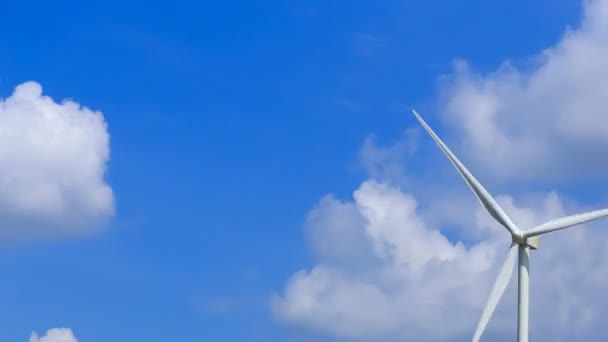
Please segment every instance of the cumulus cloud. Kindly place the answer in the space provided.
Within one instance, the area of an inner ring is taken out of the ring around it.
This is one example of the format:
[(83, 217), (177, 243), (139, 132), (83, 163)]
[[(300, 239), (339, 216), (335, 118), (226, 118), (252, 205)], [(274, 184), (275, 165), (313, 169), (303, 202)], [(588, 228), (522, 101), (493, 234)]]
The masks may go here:
[(608, 154), (604, 153), (608, 146), (608, 115), (605, 110), (608, 97), (608, 0), (585, 1), (585, 16), (579, 29), (568, 29), (560, 42), (532, 58), (525, 69), (515, 67), (511, 62), (506, 62), (494, 72), (487, 74), (478, 74), (464, 61), (457, 62), (456, 73), (445, 82), (443, 91), (444, 107), (444, 117), (451, 129), (459, 132), (459, 139), (465, 141), (463, 148), (468, 157), (490, 167), (492, 175), (505, 179), (543, 179), (554, 175), (560, 177), (577, 177), (579, 165), (583, 164), (594, 170), (596, 175), (608, 172)]
[(39, 337), (37, 333), (33, 332), (30, 337), (29, 342), (78, 342), (71, 329), (63, 328), (57, 328), (48, 330), (46, 336)]
[[(369, 139), (363, 146), (361, 160), (371, 179), (362, 183), (349, 200), (340, 200), (329, 194), (309, 214), (304, 226), (317, 261), (314, 266), (295, 272), (287, 282), (284, 291), (272, 298), (272, 308), (276, 317), (283, 322), (341, 340), (390, 341), (467, 341), (471, 338), (495, 277), (506, 255), (510, 242), (507, 232), (490, 217), (470, 193), (463, 197), (464, 184), (446, 184), (445, 180), (434, 182), (410, 167), (412, 156), (406, 139), (389, 148), (378, 147)], [(585, 16), (579, 29), (569, 29), (559, 43), (540, 53), (524, 71), (507, 62), (492, 74), (477, 74), (464, 62), (457, 63), (457, 72), (444, 83), (442, 117), (453, 135), (449, 141), (463, 141), (462, 160), (473, 162), (502, 185), (513, 185), (520, 181), (546, 180), (550, 174), (556, 175), (556, 180), (597, 177), (608, 171), (608, 153), (596, 153), (608, 149), (608, 115), (602, 111), (608, 103), (608, 0), (585, 2)], [(558, 232), (540, 238), (540, 249), (531, 253), (531, 338), (536, 340), (569, 341), (575, 340), (600, 341), (608, 332), (603, 326), (603, 317), (608, 316), (608, 296), (604, 291), (608, 277), (608, 231), (604, 220), (581, 227)], [(518, 191), (512, 194), (499, 194), (495, 197), (515, 223), (525, 229), (553, 218), (592, 208), (581, 205), (587, 199), (559, 191), (529, 193)], [(515, 338), (516, 283), (512, 281), (484, 336), (490, 341), (509, 341)], [(454, 172), (447, 162), (441, 168)]]
[(103, 180), (109, 158), (109, 136), (103, 115), (68, 99), (58, 103), (49, 97), (43, 95), (41, 86), (35, 82), (26, 82), (16, 87), (12, 95), (0, 101), (0, 240), (18, 240), (36, 238), (51, 238), (87, 234), (96, 231), (104, 220), (113, 214), (113, 196), (111, 187)]
[[(510, 241), (504, 229), (488, 219), (481, 208), (470, 208), (470, 214), (478, 218), (474, 229), (494, 231), (485, 238), (467, 246), (460, 242), (453, 242), (437, 228), (430, 225), (421, 217), (414, 197), (388, 185), (374, 181), (366, 181), (355, 191), (352, 202), (339, 201), (330, 196), (322, 199), (318, 207), (311, 211), (306, 224), (318, 262), (312, 269), (298, 271), (290, 279), (283, 294), (274, 297), (272, 303), (275, 316), (286, 322), (340, 338), (356, 340), (386, 340), (464, 341), (470, 339), (498, 269), (504, 260)], [(608, 269), (608, 235), (605, 230), (589, 227), (559, 233), (541, 240), (541, 251), (532, 253), (533, 285), (532, 309), (533, 337), (550, 336), (553, 341), (565, 341), (585, 337), (592, 340), (593, 331), (602, 325), (601, 317), (608, 313), (606, 296), (602, 294)], [(534, 207), (520, 206), (511, 196), (499, 196), (499, 202), (518, 224), (527, 227), (567, 213), (558, 193), (547, 193)], [(510, 340), (514, 331), (516, 295), (514, 282), (491, 323), (488, 334), (494, 341)], [(583, 256), (572, 257), (581, 251)]]
[[(314, 233), (311, 241), (321, 262), (311, 270), (297, 272), (289, 282), (284, 296), (274, 298), (274, 310), (280, 318), (333, 334), (340, 337), (362, 339), (413, 338), (419, 335), (420, 329), (437, 337), (445, 337), (455, 333), (462, 333), (462, 326), (469, 322), (472, 315), (453, 319), (443, 310), (444, 306), (461, 302), (469, 303), (464, 309), (469, 310), (482, 302), (463, 278), (482, 281), (479, 276), (492, 265), (494, 250), (490, 243), (483, 243), (469, 249), (460, 243), (453, 244), (437, 230), (427, 226), (417, 213), (417, 203), (413, 197), (387, 185), (374, 181), (366, 181), (354, 194), (354, 202), (341, 202), (327, 196), (310, 215), (306, 229)], [(435, 319), (447, 319), (443, 331), (432, 330)]]

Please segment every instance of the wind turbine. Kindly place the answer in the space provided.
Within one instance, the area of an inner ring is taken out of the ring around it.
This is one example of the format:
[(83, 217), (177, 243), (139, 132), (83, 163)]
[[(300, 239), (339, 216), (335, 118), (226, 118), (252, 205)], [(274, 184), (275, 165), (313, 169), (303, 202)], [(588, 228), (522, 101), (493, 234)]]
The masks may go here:
[(490, 319), (512, 276), (515, 260), (518, 259), (518, 276), (518, 325), (517, 334), (519, 342), (528, 342), (529, 331), (528, 327), (529, 317), (529, 251), (537, 249), (538, 244), (537, 239), (541, 235), (574, 226), (593, 220), (608, 216), (608, 209), (598, 210), (560, 218), (545, 223), (525, 231), (515, 225), (490, 194), (457, 158), (415, 110), (411, 110), (416, 118), (437, 144), (461, 175), (474, 193), (493, 218), (506, 228), (511, 235), (512, 243), (505, 261), (499, 273), (486, 305), (483, 311), (472, 341), (478, 342)]

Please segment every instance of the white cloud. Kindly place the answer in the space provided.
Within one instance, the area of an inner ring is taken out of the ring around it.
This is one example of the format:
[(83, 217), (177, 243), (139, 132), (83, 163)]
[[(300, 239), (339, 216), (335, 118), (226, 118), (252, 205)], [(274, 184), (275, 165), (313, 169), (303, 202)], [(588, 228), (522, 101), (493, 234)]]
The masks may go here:
[[(273, 309), (277, 317), (286, 322), (340, 338), (356, 340), (392, 340), (461, 341), (470, 339), (497, 271), (504, 259), (510, 240), (504, 229), (489, 221), (481, 208), (469, 208), (470, 215), (479, 217), (473, 230), (492, 229), (495, 233), (466, 247), (461, 243), (453, 243), (439, 230), (431, 226), (420, 216), (416, 201), (413, 197), (387, 185), (367, 180), (354, 194), (354, 202), (342, 202), (327, 196), (310, 214), (306, 227), (319, 262), (310, 270), (300, 270), (288, 281), (284, 294), (273, 297)], [(541, 250), (532, 254), (532, 311), (533, 337), (549, 337), (557, 342), (578, 339), (593, 340), (593, 334), (601, 331), (601, 317), (607, 313), (608, 298), (602, 294), (608, 269), (608, 231), (589, 228), (561, 232), (541, 240)], [(527, 227), (566, 213), (557, 193), (549, 193), (534, 207), (521, 207), (510, 196), (499, 196), (499, 202), (518, 224)], [(488, 336), (499, 341), (512, 339), (515, 325), (515, 287), (513, 282), (490, 325)]]
[(71, 330), (66, 328), (57, 328), (48, 330), (46, 335), (39, 338), (37, 332), (32, 332), (29, 342), (78, 342), (78, 341)]
[(465, 62), (458, 62), (456, 74), (446, 84), (444, 91), (444, 116), (451, 129), (460, 132), (459, 140), (465, 140), (463, 149), (469, 158), (477, 161), (490, 168), (494, 176), (511, 179), (542, 179), (553, 176), (566, 177), (578, 177), (579, 165), (584, 164), (597, 174), (604, 174), (608, 169), (608, 116), (605, 110), (608, 97), (608, 0), (598, 0), (585, 2), (585, 17), (579, 29), (567, 31), (559, 43), (531, 59), (532, 66), (522, 71), (506, 61), (496, 72), (488, 74), (475, 74)]
[(58, 237), (87, 234), (96, 231), (104, 220), (113, 214), (113, 196), (111, 187), (103, 180), (109, 158), (109, 137), (103, 115), (69, 100), (57, 103), (49, 97), (43, 96), (41, 86), (34, 82), (26, 82), (17, 87), (12, 95), (0, 101), (0, 239), (5, 240)]
[[(492, 243), (483, 242), (467, 250), (461, 243), (453, 244), (437, 230), (430, 227), (418, 216), (416, 199), (394, 188), (375, 181), (367, 181), (354, 193), (354, 203), (340, 202), (327, 196), (310, 215), (306, 229), (314, 232), (312, 243), (321, 262), (310, 271), (300, 271), (292, 277), (283, 296), (274, 298), (275, 313), (282, 319), (341, 337), (372, 340), (396, 338), (413, 338), (423, 333), (436, 338), (444, 338), (465, 332), (466, 326), (474, 324), (472, 314), (483, 300), (476, 295), (475, 289), (487, 287), (487, 280), (481, 277), (492, 264), (495, 252)], [(444, 310), (460, 303), (467, 304), (461, 308), (469, 315), (449, 318), (452, 311)], [(437, 318), (447, 321), (441, 330), (432, 329)], [(478, 281), (480, 285), (470, 286), (472, 281)]]

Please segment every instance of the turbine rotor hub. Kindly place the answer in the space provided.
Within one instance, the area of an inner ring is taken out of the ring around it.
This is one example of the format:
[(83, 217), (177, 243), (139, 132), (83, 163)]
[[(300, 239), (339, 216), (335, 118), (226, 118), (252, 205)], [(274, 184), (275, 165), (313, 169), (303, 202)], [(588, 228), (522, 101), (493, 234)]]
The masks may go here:
[(525, 245), (529, 247), (534, 250), (538, 249), (538, 239), (536, 236), (529, 238), (522, 232), (518, 231), (512, 234), (512, 238), (513, 242), (519, 245)]
[(520, 245), (527, 244), (527, 239), (521, 231), (517, 231), (512, 234), (513, 243), (514, 242)]

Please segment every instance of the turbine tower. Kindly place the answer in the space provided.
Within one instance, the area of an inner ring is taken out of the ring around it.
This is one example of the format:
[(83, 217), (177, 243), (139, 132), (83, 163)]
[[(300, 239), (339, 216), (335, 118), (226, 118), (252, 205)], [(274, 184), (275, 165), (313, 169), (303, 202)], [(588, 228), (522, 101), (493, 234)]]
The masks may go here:
[(483, 311), (472, 341), (478, 342), (488, 323), (511, 278), (516, 259), (518, 260), (518, 325), (517, 334), (519, 342), (528, 342), (529, 331), (528, 327), (529, 317), (529, 251), (537, 249), (537, 242), (538, 236), (584, 223), (593, 220), (608, 216), (608, 209), (598, 210), (555, 219), (533, 228), (524, 231), (515, 225), (490, 194), (457, 158), (415, 110), (412, 110), (416, 118), (437, 144), (461, 175), (474, 193), (493, 218), (503, 226), (511, 234), (512, 242), (507, 257), (498, 275), (486, 305)]

